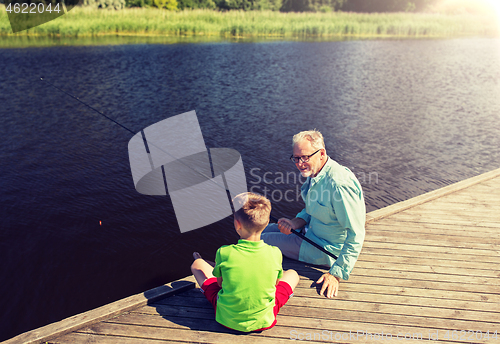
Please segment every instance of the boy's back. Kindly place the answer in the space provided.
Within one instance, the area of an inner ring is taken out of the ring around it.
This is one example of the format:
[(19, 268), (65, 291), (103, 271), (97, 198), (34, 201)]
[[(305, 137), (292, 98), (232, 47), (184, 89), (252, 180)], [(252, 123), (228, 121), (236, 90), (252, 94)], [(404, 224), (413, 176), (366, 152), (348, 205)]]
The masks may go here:
[(236, 245), (223, 246), (217, 251), (215, 264), (210, 264), (201, 258), (198, 252), (193, 253), (194, 260), (191, 269), (199, 285), (200, 289), (216, 311), (216, 320), (227, 327), (244, 332), (265, 330), (274, 326), (277, 322), (276, 317), (281, 307), (286, 304), (299, 280), (298, 274), (294, 270), (282, 271), (282, 255), (279, 248), (265, 244), (260, 236), (262, 232), (269, 222), (271, 207), (269, 200), (260, 195), (249, 193), (244, 193), (235, 197), (233, 201), (236, 210), (234, 216), (234, 227), (240, 238)]
[(216, 320), (220, 323), (233, 329), (246, 332), (264, 328), (271, 326), (275, 319), (273, 308), (275, 304), (275, 296), (277, 279), (282, 277), (282, 253), (277, 247), (267, 245), (262, 241), (251, 241), (240, 239), (237, 245), (222, 246), (216, 253), (216, 264), (213, 271), (214, 277), (222, 277), (222, 289), (218, 295), (216, 314)]

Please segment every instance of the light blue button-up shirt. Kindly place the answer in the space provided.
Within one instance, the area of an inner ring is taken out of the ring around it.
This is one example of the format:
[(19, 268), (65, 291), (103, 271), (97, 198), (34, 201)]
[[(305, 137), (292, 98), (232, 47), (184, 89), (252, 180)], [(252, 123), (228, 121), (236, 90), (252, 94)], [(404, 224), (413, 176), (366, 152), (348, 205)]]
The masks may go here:
[(337, 261), (304, 240), (301, 245), (299, 255), (299, 260), (313, 264), (331, 266), (329, 273), (347, 281), (361, 250), (365, 235), (365, 225), (366, 211), (362, 189), (359, 182), (353, 173), (347, 168), (329, 158), (316, 177), (312, 178), (308, 177), (306, 181), (301, 188), (301, 194), (306, 207), (296, 216), (305, 220), (309, 229), (306, 234), (307, 237), (338, 257)]

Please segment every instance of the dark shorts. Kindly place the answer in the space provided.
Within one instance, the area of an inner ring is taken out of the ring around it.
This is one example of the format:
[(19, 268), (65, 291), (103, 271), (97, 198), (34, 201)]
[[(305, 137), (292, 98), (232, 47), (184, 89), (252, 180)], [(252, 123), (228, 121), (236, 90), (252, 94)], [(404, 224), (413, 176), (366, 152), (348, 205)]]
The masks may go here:
[[(293, 295), (292, 289), (288, 283), (283, 281), (279, 281), (276, 287), (275, 300), (275, 305), (273, 309), (274, 314), (275, 318), (272, 324), (268, 327), (260, 329), (253, 331), (261, 331), (269, 329), (273, 327), (276, 323), (276, 317), (280, 310)], [(206, 280), (200, 288), (201, 292), (205, 295), (206, 299), (210, 302), (215, 310), (217, 306), (218, 293), (221, 289), (217, 283), (217, 278), (213, 277)]]

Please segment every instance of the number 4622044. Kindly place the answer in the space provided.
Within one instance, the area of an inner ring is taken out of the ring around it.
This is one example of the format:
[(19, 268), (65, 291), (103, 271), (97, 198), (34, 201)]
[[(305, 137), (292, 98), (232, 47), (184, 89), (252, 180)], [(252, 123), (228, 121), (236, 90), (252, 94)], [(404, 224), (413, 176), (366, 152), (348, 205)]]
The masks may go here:
[(45, 5), (44, 3), (37, 3), (39, 4), (31, 3), (32, 4), (22, 3), (23, 4), (15, 3), (16, 4), (9, 3), (5, 10), (9, 13), (14, 13), (19, 14), (17, 13), (32, 14), (38, 14), (46, 12), (50, 13), (55, 12), (59, 13), (61, 11), (59, 2), (52, 9), (52, 4)]

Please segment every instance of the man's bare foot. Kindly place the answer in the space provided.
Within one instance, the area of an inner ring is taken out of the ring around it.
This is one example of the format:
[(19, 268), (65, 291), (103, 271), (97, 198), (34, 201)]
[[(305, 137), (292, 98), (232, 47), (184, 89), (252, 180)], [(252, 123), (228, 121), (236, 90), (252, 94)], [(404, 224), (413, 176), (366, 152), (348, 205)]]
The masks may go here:
[(193, 252), (193, 256), (194, 260), (202, 258), (200, 254), (197, 252)]

